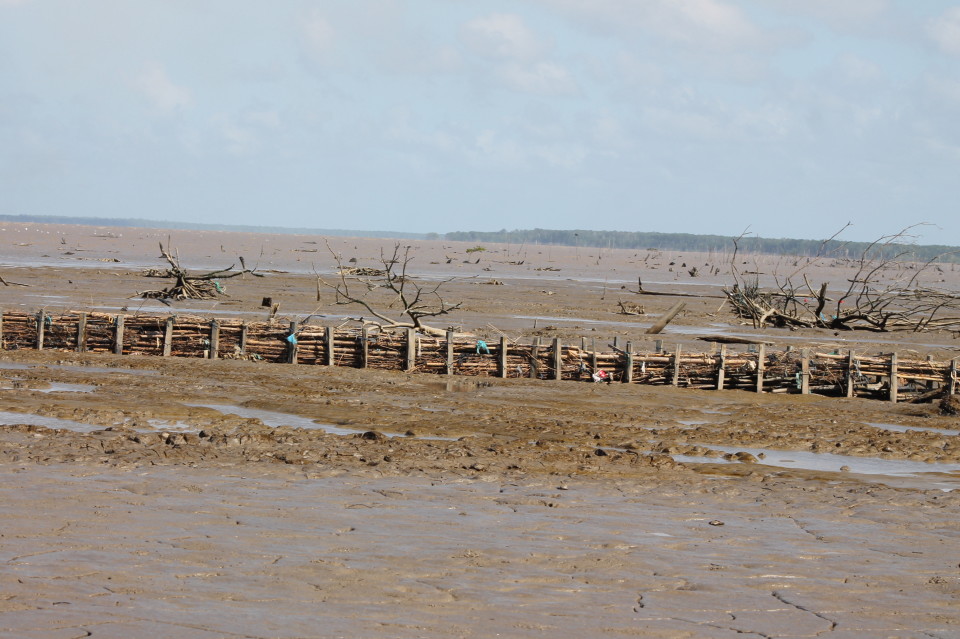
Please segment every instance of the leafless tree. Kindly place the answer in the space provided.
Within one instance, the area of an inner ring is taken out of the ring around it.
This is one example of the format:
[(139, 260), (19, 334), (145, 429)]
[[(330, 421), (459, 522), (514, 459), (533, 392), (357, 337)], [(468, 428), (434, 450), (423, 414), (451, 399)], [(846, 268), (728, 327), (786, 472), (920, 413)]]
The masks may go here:
[(441, 290), (452, 278), (427, 285), (420, 283), (409, 274), (408, 269), (413, 257), (410, 246), (401, 246), (398, 242), (389, 254), (381, 249), (379, 261), (382, 267), (373, 269), (344, 267), (341, 256), (328, 247), (336, 262), (338, 280), (332, 283), (325, 280), (317, 273), (317, 293), (319, 302), (322, 285), (334, 291), (336, 305), (355, 305), (364, 309), (369, 315), (355, 319), (363, 324), (375, 326), (382, 330), (397, 328), (414, 328), (428, 334), (443, 335), (445, 331), (425, 324), (423, 320), (444, 315), (461, 308), (461, 303), (449, 304), (442, 295)]
[(169, 239), (166, 247), (160, 242), (161, 257), (165, 259), (169, 265), (169, 269), (151, 269), (145, 272), (145, 276), (174, 279), (172, 283), (165, 289), (143, 291), (136, 296), (143, 298), (165, 300), (206, 299), (215, 299), (226, 293), (219, 281), (244, 275), (248, 273), (259, 278), (264, 276), (256, 272), (256, 266), (252, 269), (247, 268), (243, 257), (238, 257), (242, 270), (234, 270), (235, 265), (222, 269), (199, 274), (192, 274), (181, 266), (178, 251), (171, 255)]
[[(848, 244), (833, 242), (848, 225), (823, 242), (816, 256), (794, 262), (796, 268), (786, 276), (774, 275), (774, 288), (762, 290), (757, 273), (748, 278), (738, 268), (738, 254), (745, 232), (733, 240), (734, 249), (731, 261), (734, 284), (723, 290), (737, 315), (750, 320), (755, 327), (772, 326), (882, 331), (947, 329), (960, 330), (960, 295), (922, 285), (922, 276), (929, 273), (945, 255), (939, 255), (924, 263), (911, 260), (912, 251), (908, 243), (915, 238), (910, 232), (919, 225), (910, 226), (894, 234), (882, 236), (867, 245), (857, 258), (848, 260), (838, 257)], [(854, 268), (854, 273), (841, 288), (832, 290), (826, 282), (814, 287), (809, 280), (809, 270), (827, 259)]]

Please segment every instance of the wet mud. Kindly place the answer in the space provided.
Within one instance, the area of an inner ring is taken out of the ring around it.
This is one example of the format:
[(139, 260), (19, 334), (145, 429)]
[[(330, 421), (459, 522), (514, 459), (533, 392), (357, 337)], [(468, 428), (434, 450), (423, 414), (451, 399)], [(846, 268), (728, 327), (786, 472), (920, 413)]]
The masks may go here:
[[(765, 637), (959, 636), (960, 632), (960, 443), (958, 418), (931, 404), (896, 404), (873, 400), (518, 379), (464, 378), (293, 365), (24, 351), (0, 352), (0, 636), (21, 637), (448, 637), (534, 636)], [(624, 326), (532, 321), (519, 316), (629, 321), (609, 311), (601, 270), (553, 248), (552, 261), (581, 279), (546, 281), (528, 273), (499, 273), (503, 286), (460, 281), (470, 310), (455, 319), (479, 334), (489, 323), (504, 331), (592, 332), (599, 342), (623, 333)], [(61, 296), (72, 309), (115, 294), (117, 282), (136, 283), (135, 274), (71, 266), (68, 286), (47, 265), (21, 266), (4, 277), (39, 285), (6, 295), (7, 304), (29, 304), (24, 292)], [(315, 276), (298, 274), (280, 258), (306, 241), (288, 239), (273, 261), (288, 274), (230, 288), (232, 309), (257, 317), (261, 293), (315, 286)], [(674, 336), (696, 346), (697, 326), (710, 327), (720, 300), (695, 300)], [(954, 357), (956, 338), (922, 334), (896, 345), (920, 353)], [(102, 242), (125, 261), (133, 254), (120, 238), (83, 238), (82, 243)], [(439, 243), (430, 249), (437, 258), (452, 251)], [(810, 339), (829, 342), (837, 336), (813, 334)], [(806, 458), (842, 462), (805, 465)], [(219, 247), (225, 233), (203, 246)]]

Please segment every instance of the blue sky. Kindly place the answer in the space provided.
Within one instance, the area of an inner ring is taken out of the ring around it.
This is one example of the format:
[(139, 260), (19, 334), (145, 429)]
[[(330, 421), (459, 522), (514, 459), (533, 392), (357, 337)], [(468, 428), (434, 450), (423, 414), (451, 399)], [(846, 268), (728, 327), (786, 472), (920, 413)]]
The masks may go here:
[(219, 223), (418, 232), (538, 227), (737, 234), (746, 228), (759, 236), (823, 238), (852, 221), (846, 239), (870, 239), (924, 221), (919, 242), (960, 245), (960, 2), (932, 0), (489, 0), (368, 0), (252, 2), (241, 0), (0, 0), (0, 213), (124, 217)]

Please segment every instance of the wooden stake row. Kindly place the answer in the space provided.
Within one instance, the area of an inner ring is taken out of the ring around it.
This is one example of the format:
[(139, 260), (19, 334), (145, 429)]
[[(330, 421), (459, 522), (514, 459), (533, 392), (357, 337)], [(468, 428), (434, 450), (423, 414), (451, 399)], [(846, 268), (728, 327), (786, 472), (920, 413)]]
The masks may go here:
[(255, 322), (184, 315), (153, 316), (94, 313), (34, 314), (16, 311), (0, 313), (0, 343), (3, 349), (72, 350), (82, 352), (153, 355), (170, 357), (239, 358), (278, 362), (427, 372), (436, 374), (534, 378), (548, 380), (588, 380), (602, 368), (614, 381), (642, 384), (661, 384), (687, 388), (742, 389), (757, 392), (826, 392), (848, 397), (857, 395), (879, 397), (894, 402), (940, 389), (957, 394), (957, 360), (938, 362), (900, 359), (897, 353), (869, 356), (850, 352), (819, 353), (807, 348), (768, 352), (763, 344), (755, 352), (729, 353), (725, 344), (713, 353), (683, 353), (679, 345), (670, 354), (659, 339), (655, 353), (636, 353), (631, 342), (614, 341), (612, 351), (597, 351), (594, 340), (581, 339), (579, 346), (564, 345), (558, 337), (545, 345), (538, 336), (528, 344), (512, 344), (502, 335), (497, 343), (459, 337), (449, 331), (444, 337), (421, 335), (410, 329), (392, 333), (285, 322)]

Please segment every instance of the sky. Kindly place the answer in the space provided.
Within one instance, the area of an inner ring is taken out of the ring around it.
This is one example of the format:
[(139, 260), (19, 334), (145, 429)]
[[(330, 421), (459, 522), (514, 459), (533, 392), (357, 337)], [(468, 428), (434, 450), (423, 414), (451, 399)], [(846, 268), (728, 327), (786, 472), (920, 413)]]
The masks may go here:
[(295, 227), (423, 232), (541, 228), (703, 233), (824, 239), (850, 223), (842, 238), (868, 241), (915, 224), (918, 243), (960, 245), (960, 0), (280, 0), (0, 0), (0, 214), (88, 216)]

